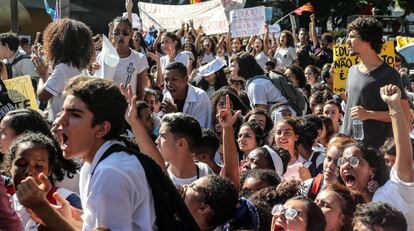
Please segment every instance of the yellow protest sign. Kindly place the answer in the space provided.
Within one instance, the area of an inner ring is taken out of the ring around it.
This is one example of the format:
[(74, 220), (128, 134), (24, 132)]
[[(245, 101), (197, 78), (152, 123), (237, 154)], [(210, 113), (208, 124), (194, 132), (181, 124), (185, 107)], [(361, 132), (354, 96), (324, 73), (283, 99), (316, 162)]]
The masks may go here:
[(16, 77), (11, 79), (5, 80), (4, 79), (4, 83), (8, 92), (9, 97), (14, 103), (17, 109), (18, 108), (30, 108), (36, 110), (38, 110), (38, 106), (34, 90), (31, 79), (29, 75), (25, 75), (25, 76)]
[(409, 44), (410, 44), (414, 43), (414, 37), (407, 37), (401, 36), (397, 36), (396, 38), (397, 44), (396, 48), (398, 49), (403, 47)]
[[(348, 71), (351, 66), (359, 63), (360, 60), (358, 56), (349, 56), (349, 49), (347, 45), (343, 44), (335, 44), (333, 54), (334, 58), (334, 62), (333, 89), (334, 93), (345, 93), (346, 81), (348, 75)], [(383, 45), (379, 56), (384, 62), (393, 67), (395, 61), (395, 57), (394, 46), (393, 41), (386, 41)]]

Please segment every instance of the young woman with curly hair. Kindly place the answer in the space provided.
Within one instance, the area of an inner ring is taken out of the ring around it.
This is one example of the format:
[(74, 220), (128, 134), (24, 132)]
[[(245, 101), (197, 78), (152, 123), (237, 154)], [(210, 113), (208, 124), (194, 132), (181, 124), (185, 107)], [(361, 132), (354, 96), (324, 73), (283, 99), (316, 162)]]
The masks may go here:
[(33, 59), (38, 73), (44, 85), (39, 84), (40, 91), (38, 97), (41, 102), (49, 101), (49, 110), (48, 119), (52, 122), (55, 118), (57, 113), (61, 110), (64, 99), (62, 92), (65, 85), (72, 77), (85, 73), (94, 55), (94, 44), (92, 40), (92, 32), (84, 23), (71, 19), (62, 19), (48, 25), (44, 32), (43, 42), (44, 46), (43, 51), (46, 58), (46, 62), (53, 70), (49, 77), (48, 68), (37, 56)]

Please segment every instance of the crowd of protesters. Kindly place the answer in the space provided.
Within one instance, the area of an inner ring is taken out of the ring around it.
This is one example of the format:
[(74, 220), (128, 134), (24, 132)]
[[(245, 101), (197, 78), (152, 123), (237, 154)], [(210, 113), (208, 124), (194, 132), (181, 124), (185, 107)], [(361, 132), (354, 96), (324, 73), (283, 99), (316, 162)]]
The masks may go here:
[(276, 38), (266, 25), (264, 35), (247, 38), (233, 38), (230, 34), (207, 35), (190, 20), (177, 31), (156, 30), (146, 31), (133, 27), (131, 21), (132, 1), (126, 0), (127, 17), (116, 17), (109, 25), (108, 37), (120, 58), (112, 81), (93, 76), (102, 68), (102, 35), (94, 35), (85, 23), (71, 19), (61, 19), (49, 24), (43, 33), (39, 33), (32, 47), (12, 33), (0, 33), (0, 74), (2, 80), (30, 74), (39, 104), (39, 110), (19, 109), (9, 111), (0, 121), (0, 156), (1, 160), (0, 197), (0, 230), (261, 230), (271, 231), (414, 230), (414, 178), (412, 136), (413, 93), (408, 74), (398, 53), (394, 67), (390, 67), (378, 57), (382, 44), (382, 23), (371, 17), (360, 17), (348, 24), (345, 42), (351, 55), (358, 55), (360, 63), (350, 68), (344, 94), (333, 93), (333, 49), (336, 39), (329, 31), (317, 36), (314, 14), (310, 18), (309, 29), (283, 30)]

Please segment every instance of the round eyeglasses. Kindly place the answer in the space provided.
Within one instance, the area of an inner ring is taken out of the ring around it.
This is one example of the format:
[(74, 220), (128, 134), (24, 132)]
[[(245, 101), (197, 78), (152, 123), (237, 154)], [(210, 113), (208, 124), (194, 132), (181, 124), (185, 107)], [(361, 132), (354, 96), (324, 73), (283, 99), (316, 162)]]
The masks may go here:
[(347, 163), (349, 163), (353, 168), (357, 167), (361, 160), (363, 160), (364, 159), (359, 157), (353, 156), (349, 157), (339, 157), (337, 161), (337, 165), (340, 167), (341, 167)]
[(286, 208), (281, 204), (276, 204), (272, 209), (271, 214), (273, 215), (282, 214), (284, 215), (286, 219), (291, 220), (295, 218), (300, 212), (295, 209), (291, 208)]

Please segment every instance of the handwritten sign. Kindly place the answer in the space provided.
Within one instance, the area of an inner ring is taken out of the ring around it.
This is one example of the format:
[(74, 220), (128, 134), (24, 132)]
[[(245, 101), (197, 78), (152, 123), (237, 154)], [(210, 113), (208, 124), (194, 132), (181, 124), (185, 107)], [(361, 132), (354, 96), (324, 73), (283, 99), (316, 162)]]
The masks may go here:
[(228, 30), (228, 23), (223, 5), (220, 0), (214, 0), (196, 4), (182, 5), (168, 5), (139, 2), (138, 6), (140, 13), (140, 17), (142, 21), (142, 25), (144, 30), (148, 31), (151, 26), (172, 31), (180, 28), (183, 22), (187, 23), (191, 19), (193, 20), (195, 29), (201, 25), (203, 30), (206, 34), (215, 34), (226, 33)]
[(266, 18), (265, 15), (265, 9), (264, 5), (259, 7), (247, 8), (238, 10), (234, 10), (230, 12), (231, 29), (231, 33), (232, 37), (247, 37), (251, 36), (264, 34), (264, 27)]
[(38, 105), (36, 99), (34, 90), (31, 79), (29, 75), (25, 75), (25, 76), (16, 77), (11, 79), (5, 80), (4, 79), (4, 83), (7, 89), (8, 95), (15, 105), (16, 108), (30, 108), (36, 110), (38, 110)]
[(397, 44), (396, 48), (398, 49), (410, 44), (414, 43), (414, 37), (409, 37), (397, 36), (396, 38)]
[[(333, 54), (334, 52), (334, 66), (333, 85), (333, 89), (334, 93), (345, 93), (346, 84), (346, 80), (348, 75), (349, 68), (353, 65), (357, 64), (361, 61), (358, 56), (350, 56), (348, 46), (344, 44), (335, 44)], [(379, 56), (384, 62), (393, 67), (395, 61), (395, 57), (394, 46), (393, 41), (386, 41), (383, 45)]]

